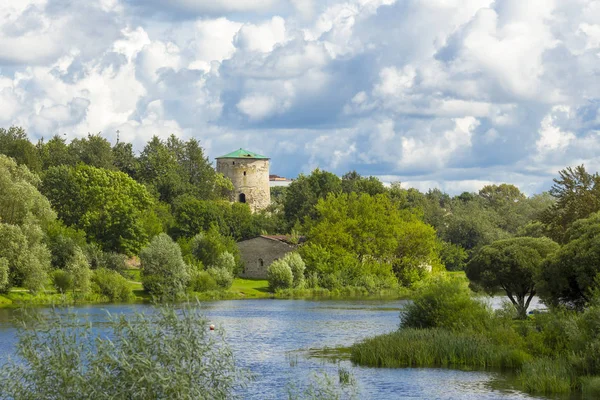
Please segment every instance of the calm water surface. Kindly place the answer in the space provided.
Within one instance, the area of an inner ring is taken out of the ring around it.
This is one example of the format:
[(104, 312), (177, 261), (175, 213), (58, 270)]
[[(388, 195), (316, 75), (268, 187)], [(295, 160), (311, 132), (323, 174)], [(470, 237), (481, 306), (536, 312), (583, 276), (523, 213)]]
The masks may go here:
[[(233, 347), (239, 365), (249, 368), (257, 377), (242, 394), (245, 399), (285, 399), (290, 386), (303, 387), (311, 375), (324, 371), (336, 375), (338, 366), (330, 361), (310, 356), (311, 350), (348, 345), (367, 337), (396, 330), (399, 324), (399, 312), (405, 301), (315, 301), (293, 300), (233, 300), (202, 303), (203, 311), (211, 322), (224, 328), (229, 344)], [(357, 381), (361, 399), (532, 399), (537, 398), (513, 390), (497, 388), (508, 387), (502, 374), (492, 372), (448, 370), (444, 369), (380, 369), (355, 367), (348, 361), (342, 361), (341, 365), (351, 370)], [(13, 351), (16, 343), (15, 328), (11, 321), (14, 310), (0, 309), (0, 365)], [(74, 310), (95, 322), (106, 320), (106, 311), (115, 314), (127, 314), (150, 308), (148, 305), (80, 306)]]

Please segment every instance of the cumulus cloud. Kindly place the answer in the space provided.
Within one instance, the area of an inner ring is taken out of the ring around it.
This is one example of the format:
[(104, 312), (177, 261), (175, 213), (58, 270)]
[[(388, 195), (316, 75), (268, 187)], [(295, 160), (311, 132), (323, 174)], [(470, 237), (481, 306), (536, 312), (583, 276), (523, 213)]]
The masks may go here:
[(546, 189), (559, 168), (584, 162), (590, 169), (600, 167), (600, 82), (597, 78), (600, 53), (600, 0), (533, 0), (525, 2), (518, 0), (230, 0), (222, 1), (94, 0), (79, 2), (60, 0), (11, 0), (0, 2), (0, 125), (23, 125), (35, 139), (65, 132), (70, 138), (100, 131), (113, 140), (118, 129), (123, 140), (133, 141), (138, 151), (152, 135), (200, 138), (212, 157), (241, 146), (272, 156), (273, 172), (291, 177), (320, 166), (339, 174), (352, 170), (423, 189), (435, 186), (454, 193), (476, 189), (488, 183), (515, 182), (528, 193)]

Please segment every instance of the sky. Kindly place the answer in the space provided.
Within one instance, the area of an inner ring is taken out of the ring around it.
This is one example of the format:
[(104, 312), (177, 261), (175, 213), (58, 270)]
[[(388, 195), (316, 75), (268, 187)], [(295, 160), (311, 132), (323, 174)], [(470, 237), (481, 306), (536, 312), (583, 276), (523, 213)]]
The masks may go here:
[(0, 127), (23, 126), (33, 140), (60, 134), (72, 139), (100, 132), (114, 143), (117, 134), (140, 151), (152, 135), (199, 139), (211, 159), (241, 147), (271, 157), (271, 173), (291, 178), (319, 167), (341, 175), (350, 170), (425, 191), (434, 186), (452, 194), (478, 190), (486, 184), (509, 182), (531, 195), (549, 189), (559, 170), (584, 163), (589, 171), (600, 171), (600, 0), (85, 0), (0, 0)]

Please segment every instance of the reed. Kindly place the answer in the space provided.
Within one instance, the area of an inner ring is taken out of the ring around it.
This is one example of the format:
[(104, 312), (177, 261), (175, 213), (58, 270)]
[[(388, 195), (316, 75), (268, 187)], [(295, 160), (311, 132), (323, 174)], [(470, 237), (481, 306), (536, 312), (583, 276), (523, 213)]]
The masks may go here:
[(524, 390), (530, 393), (552, 394), (559, 393), (567, 393), (576, 388), (577, 384), (576, 376), (574, 371), (567, 361), (562, 359), (552, 359), (548, 357), (541, 357), (524, 363), (518, 375), (519, 386)]
[(453, 332), (443, 329), (411, 329), (407, 328), (388, 334), (369, 339), (354, 345), (351, 349), (351, 359), (354, 363), (365, 366), (394, 368), (403, 367), (466, 367), (489, 368), (519, 368), (531, 357), (521, 350), (495, 344), (485, 337), (478, 335)]

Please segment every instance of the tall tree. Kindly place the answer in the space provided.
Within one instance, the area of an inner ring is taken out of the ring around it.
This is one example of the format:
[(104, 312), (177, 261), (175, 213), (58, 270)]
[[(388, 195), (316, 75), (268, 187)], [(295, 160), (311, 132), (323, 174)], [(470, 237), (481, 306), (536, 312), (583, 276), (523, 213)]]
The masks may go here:
[(108, 169), (115, 169), (114, 164), (114, 157), (110, 142), (99, 134), (88, 134), (87, 138), (73, 139), (69, 145), (69, 151), (75, 160), (94, 167)]
[(586, 217), (595, 212), (600, 210), (600, 175), (587, 173), (583, 164), (574, 168), (569, 167), (560, 171), (558, 179), (554, 179), (554, 184), (549, 193), (556, 199), (556, 203), (543, 213), (541, 219), (546, 225), (549, 236), (560, 243), (565, 243), (566, 239), (565, 235), (570, 226), (577, 220)]
[(329, 193), (337, 194), (342, 191), (341, 179), (332, 173), (315, 169), (311, 174), (307, 176), (300, 174), (297, 179), (288, 186), (286, 190), (284, 204), (284, 214), (289, 223), (293, 224), (297, 221), (303, 222), (307, 217), (315, 216), (314, 207), (317, 203), (319, 199), (325, 199)]
[(24, 129), (20, 127), (13, 126), (8, 129), (0, 128), (0, 153), (13, 158), (17, 161), (17, 163), (26, 165), (31, 171), (40, 172), (42, 168), (42, 162), (40, 158), (39, 153), (35, 146), (30, 142)]

